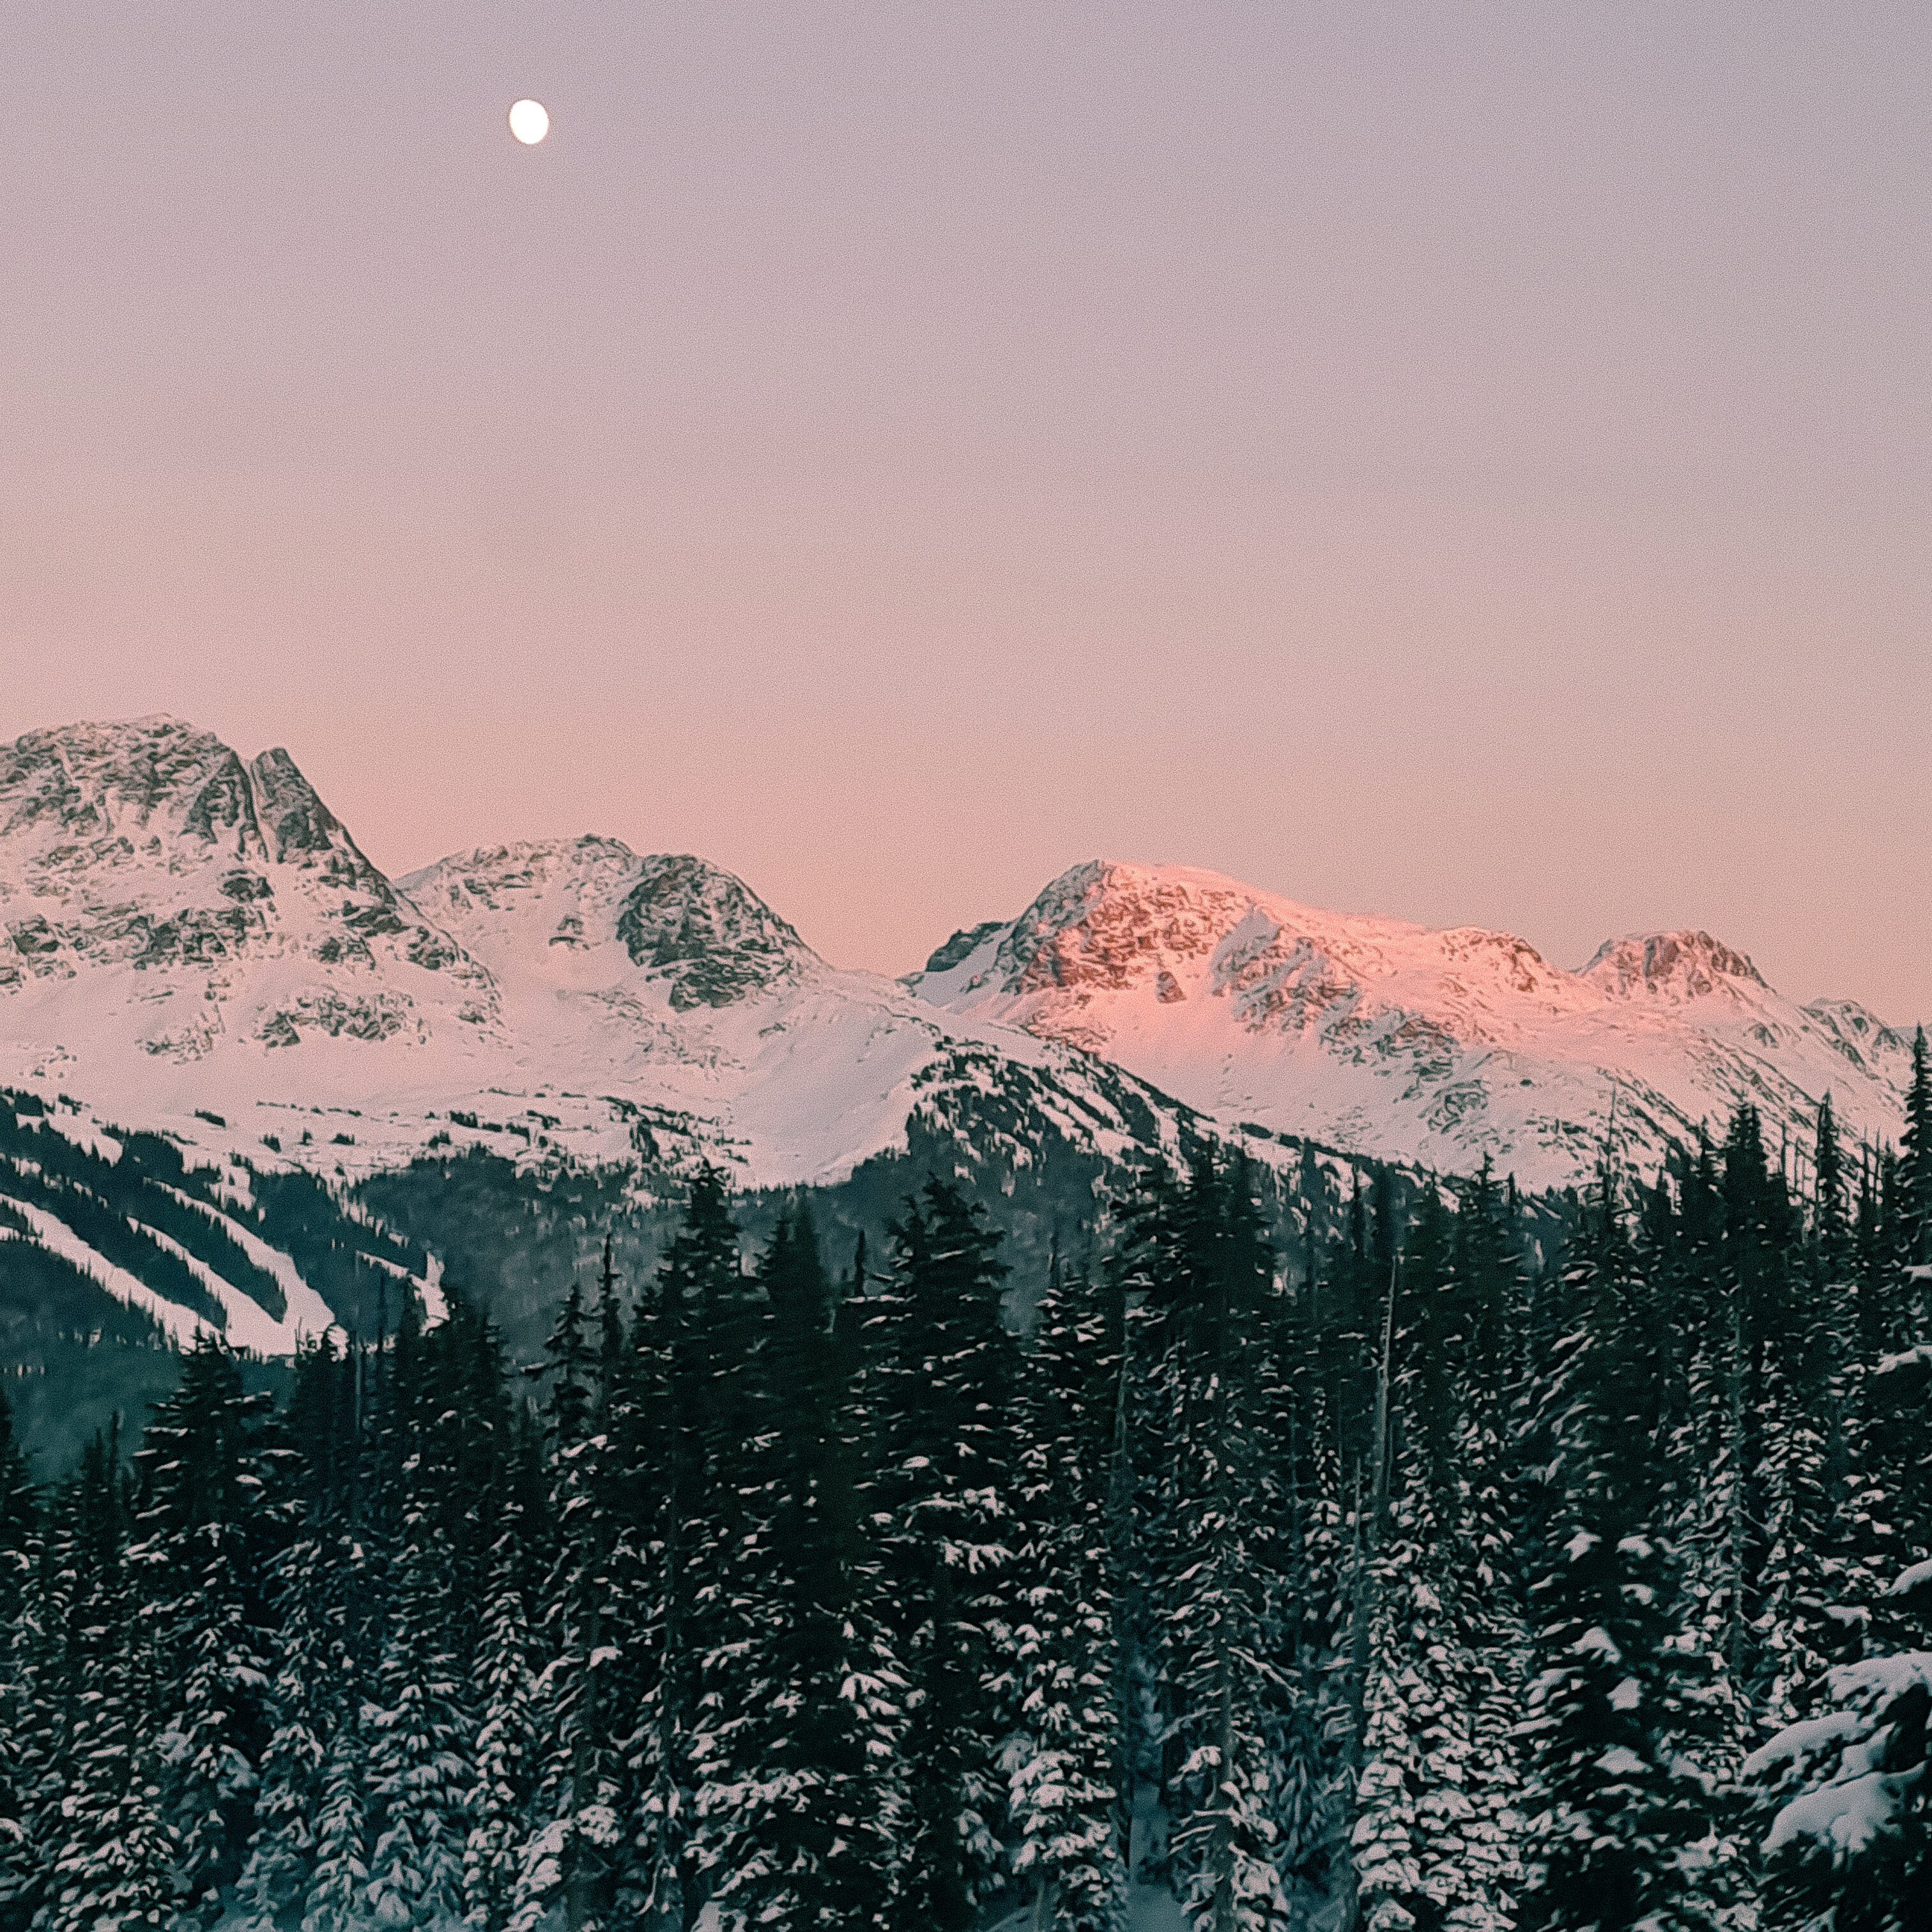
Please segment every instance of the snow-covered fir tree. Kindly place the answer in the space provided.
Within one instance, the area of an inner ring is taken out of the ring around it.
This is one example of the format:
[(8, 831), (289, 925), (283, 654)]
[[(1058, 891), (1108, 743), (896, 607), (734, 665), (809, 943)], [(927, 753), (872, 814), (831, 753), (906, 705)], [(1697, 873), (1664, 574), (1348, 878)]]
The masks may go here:
[(1277, 1507), (1258, 1453), (1255, 1397), (1263, 1382), (1274, 1272), (1245, 1162), (1238, 1157), (1224, 1166), (1203, 1155), (1173, 1201), (1172, 1222), (1144, 1311), (1150, 1390), (1166, 1426), (1147, 1491), (1160, 1616), (1173, 1683), (1173, 1864), (1177, 1887), (1199, 1932), (1256, 1932), (1286, 1923), (1287, 1906), (1278, 1866), (1269, 1716), (1282, 1688), (1268, 1616), (1268, 1592), (1256, 1548)]
[(1522, 1924), (1533, 1928), (1598, 1928), (1600, 1932), (1669, 1932), (1717, 1923), (1727, 1880), (1720, 1866), (1726, 1808), (1705, 1762), (1723, 1739), (1726, 1706), (1718, 1665), (1688, 1630), (1659, 1479), (1660, 1378), (1654, 1333), (1636, 1292), (1616, 1176), (1606, 1162), (1564, 1286), (1577, 1324), (1547, 1394), (1553, 1456), (1544, 1478), (1554, 1493), (1531, 1590), (1534, 1664), (1523, 1730), (1528, 1768)]
[(474, 1753), (476, 1783), (469, 1798), (470, 1830), (464, 1853), (465, 1922), (483, 1932), (500, 1932), (513, 1909), (530, 1826), (532, 1757), (536, 1745), (534, 1642), (525, 1584), (526, 1558), (522, 1532), (523, 1507), (513, 1487), (506, 1483), (499, 1513), (500, 1534), (493, 1558), (473, 1679), (478, 1718)]
[(893, 1276), (868, 1325), (872, 1424), (879, 1434), (882, 1465), (874, 1493), (893, 1648), (908, 1688), (900, 1764), (906, 1816), (892, 1923), (904, 1932), (967, 1932), (1003, 1879), (1004, 1790), (998, 1756), (1012, 1719), (1010, 1684), (1001, 1678), (1002, 1648), (1011, 1621), (1012, 1503), (1017, 1451), (1012, 1398), (1019, 1378), (1017, 1346), (1001, 1321), (1001, 1285), (1006, 1271), (982, 1210), (953, 1181), (934, 1178), (896, 1224)]
[[(1463, 1278), (1440, 1196), (1426, 1190), (1398, 1279), (1400, 1352), (1391, 1348), (1394, 1422), (1386, 1450), (1394, 1464), (1378, 1561), (1363, 1584), (1372, 1592), (1364, 1759), (1353, 1836), (1358, 1891), (1364, 1922), (1376, 1932), (1396, 1932), (1420, 1922), (1496, 1932), (1514, 1924), (1514, 1892), (1520, 1876), (1511, 1808), (1517, 1781), (1513, 1734), (1520, 1652), (1493, 1559), (1498, 1528), (1484, 1457), (1492, 1447), (1477, 1419), (1483, 1400), (1474, 1366), (1483, 1295), (1498, 1283)], [(1462, 1256), (1480, 1252), (1473, 1232), (1459, 1245)], [(1480, 1196), (1465, 1212), (1488, 1211)]]
[(261, 1555), (267, 1523), (257, 1429), (266, 1402), (244, 1394), (235, 1358), (218, 1343), (206, 1338), (186, 1359), (178, 1391), (154, 1413), (135, 1462), (141, 1475), (140, 1504), (127, 1562), (163, 1700), (153, 1714), (163, 1814), (177, 1839), (176, 1881), (187, 1904), (219, 1892), (238, 1877), (249, 1844), (263, 1754), (273, 1731), (272, 1655)]
[(1037, 1311), (1021, 1405), (1022, 1442), (1014, 1497), (1017, 1533), (1010, 1642), (1018, 1697), (1018, 1722), (1006, 1751), (1015, 1879), (1032, 1902), (1034, 1924), (1066, 1926), (1070, 1932), (1123, 1932), (1126, 1901), (1126, 1841), (1131, 1824), (1120, 1788), (1123, 1756), (1108, 1505), (1118, 1448), (1121, 1328), (1095, 1281), (1055, 1265)]
[(854, 1409), (836, 1324), (841, 1312), (808, 1216), (784, 1214), (758, 1271), (765, 1313), (760, 1341), (740, 1372), (752, 1378), (752, 1441), (742, 1470), (745, 1495), (734, 1562), (718, 1580), (728, 1600), (712, 1622), (718, 1639), (704, 1662), (704, 1693), (692, 1753), (698, 1786), (693, 1844), (710, 1919), (724, 1932), (782, 1924), (814, 1932), (882, 1925), (890, 1898), (898, 1801), (889, 1774), (905, 1690), (877, 1618), (878, 1604), (862, 1552)]

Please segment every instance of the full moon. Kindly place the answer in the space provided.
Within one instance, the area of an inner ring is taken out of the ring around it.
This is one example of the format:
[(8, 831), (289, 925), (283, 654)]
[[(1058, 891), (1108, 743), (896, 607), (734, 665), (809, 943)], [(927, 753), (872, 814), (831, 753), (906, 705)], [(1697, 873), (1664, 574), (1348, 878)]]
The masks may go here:
[(532, 146), (542, 142), (549, 129), (550, 118), (543, 104), (532, 99), (521, 99), (514, 103), (508, 111), (508, 124), (514, 137), (522, 144)]

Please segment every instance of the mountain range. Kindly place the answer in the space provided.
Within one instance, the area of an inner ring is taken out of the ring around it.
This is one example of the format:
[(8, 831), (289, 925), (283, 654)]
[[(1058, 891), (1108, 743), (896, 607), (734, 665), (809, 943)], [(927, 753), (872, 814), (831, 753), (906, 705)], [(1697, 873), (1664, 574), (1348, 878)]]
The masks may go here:
[(1613, 938), (1578, 970), (1559, 968), (1513, 934), (1313, 910), (1210, 872), (1092, 861), (1054, 880), (1016, 919), (961, 931), (902, 982), (831, 968), (741, 880), (694, 856), (640, 854), (600, 836), (471, 850), (392, 881), (374, 866), (284, 750), (245, 760), (212, 735), (166, 718), (35, 731), (0, 749), (0, 1081), (41, 1093), (67, 1088), (126, 1123), (254, 1151), (270, 1136), (285, 1156), (357, 1175), (406, 1160), (436, 1134), (591, 1162), (709, 1154), (755, 1186), (826, 1182), (904, 1141), (908, 1120), (1010, 1088), (1083, 1144), (1118, 1156), (1184, 1108), (1236, 1128), (1453, 1173), (1487, 1160), (1532, 1190), (1583, 1179), (1607, 1133), (1639, 1168), (1753, 1102), (1771, 1142), (1807, 1145), (1825, 1092), (1852, 1138), (1895, 1138), (1910, 1059), (1908, 1039), (1850, 1000), (1796, 1003), (1771, 988), (1743, 952), (1698, 931)]
[(1112, 1060), (1218, 1121), (1296, 1135), (1412, 1166), (1466, 1172), (1485, 1158), (1532, 1189), (1575, 1183), (1589, 1172), (1607, 1138), (1640, 1171), (1706, 1130), (1718, 1138), (1740, 1104), (1758, 1108), (1771, 1146), (1810, 1150), (1819, 1100), (1829, 1092), (1842, 1132), (1879, 1143), (1897, 1137), (1910, 1069), (1910, 1040), (1849, 1000), (1798, 1004), (1770, 988), (1746, 955), (1699, 930), (1612, 938), (1576, 971), (1554, 966), (1520, 938), (1474, 927), (1433, 931), (1396, 920), (1316, 910), (1210, 872), (1094, 862), (1057, 878), (1018, 918), (957, 932), (908, 983), (952, 1018), (1004, 1022)]
[(1850, 1001), (1792, 1002), (1769, 987), (1744, 953), (1699, 931), (1622, 936), (1569, 971), (1511, 934), (1315, 910), (1210, 872), (1093, 861), (1053, 880), (1018, 917), (961, 930), (902, 980), (832, 968), (742, 880), (696, 856), (640, 854), (599, 836), (476, 850), (392, 880), (373, 864), (284, 750), (248, 758), (172, 718), (38, 730), (0, 748), (0, 1288), (32, 1244), (132, 1305), (156, 1281), (166, 1307), (140, 1303), (168, 1335), (205, 1323), (272, 1351), (331, 1310), (368, 1311), (376, 1280), (402, 1274), (433, 1299), (438, 1227), (414, 1227), (393, 1252), (368, 1234), (368, 1201), (396, 1174), (483, 1159), (548, 1186), (562, 1175), (614, 1175), (626, 1198), (662, 1197), (700, 1159), (722, 1165), (740, 1191), (848, 1188), (910, 1157), (968, 1174), (990, 1198), (1047, 1200), (1038, 1246), (1123, 1168), (1213, 1136), (1240, 1140), (1305, 1202), (1310, 1162), (1340, 1182), (1352, 1160), (1466, 1174), (1486, 1160), (1527, 1193), (1583, 1181), (1606, 1140), (1640, 1172), (1750, 1101), (1796, 1166), (1828, 1091), (1848, 1137), (1894, 1139), (1910, 1061), (1908, 1040)]
[(889, 979), (832, 969), (739, 880), (695, 857), (635, 855), (616, 841), (593, 837), (472, 851), (393, 882), (373, 866), (283, 752), (244, 760), (219, 740), (172, 718), (36, 732), (0, 749), (0, 1083), (42, 1094), (69, 1090), (122, 1124), (161, 1128), (211, 1152), (262, 1150), (356, 1178), (405, 1162), (432, 1141), (585, 1164), (710, 1157), (754, 1187), (820, 1184), (906, 1140), (908, 1119), (974, 1112), (993, 1095), (1040, 1112), (1086, 1146), (1118, 1155), (1148, 1138), (1149, 1114), (1177, 1110), (1107, 1063), (1018, 1028), (950, 1017)]

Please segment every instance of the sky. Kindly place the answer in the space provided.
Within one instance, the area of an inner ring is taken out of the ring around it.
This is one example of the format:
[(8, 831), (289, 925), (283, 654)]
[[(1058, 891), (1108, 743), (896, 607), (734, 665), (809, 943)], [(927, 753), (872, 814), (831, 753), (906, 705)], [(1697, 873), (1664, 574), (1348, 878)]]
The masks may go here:
[[(175, 712), (249, 753), (285, 744), (377, 863), (396, 873), (471, 845), (596, 831), (730, 867), (836, 963), (906, 971), (958, 926), (1018, 912), (1059, 871), (1094, 855), (1210, 866), (1313, 905), (1510, 929), (1570, 967), (1614, 933), (1694, 926), (1744, 949), (1780, 988), (1932, 1020), (1932, 815), (1924, 746), (1932, 676), (1932, 10), (1918, 5), (1085, 4), (847, 5), (321, 0), (158, 8), (11, 0), (0, 207), (0, 738), (74, 719)], [(526, 94), (548, 106), (550, 139), (518, 147), (505, 116)]]

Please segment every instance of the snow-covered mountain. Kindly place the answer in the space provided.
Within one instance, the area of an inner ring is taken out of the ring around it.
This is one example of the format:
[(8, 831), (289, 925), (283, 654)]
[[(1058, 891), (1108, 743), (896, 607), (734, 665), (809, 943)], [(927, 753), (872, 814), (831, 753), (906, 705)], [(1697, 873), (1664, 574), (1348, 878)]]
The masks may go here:
[(321, 1040), (369, 1042), (486, 1040), (496, 1023), (494, 986), (443, 934), (428, 926), (358, 849), (284, 751), (268, 751), (247, 764), (213, 736), (166, 718), (122, 725), (86, 724), (31, 734), (0, 750), (0, 988), (10, 1039), (70, 1042), (75, 1053), (132, 1053), (167, 1066), (200, 1065), (228, 1048), (272, 1052)]
[[(746, 1178), (767, 1186), (832, 1181), (874, 1155), (904, 1148), (915, 1114), (982, 1138), (995, 1116), (1012, 1106), (1076, 1144), (1114, 1159), (1127, 1156), (1172, 1106), (1117, 1070), (994, 1021), (946, 1018), (886, 978), (830, 968), (739, 879), (691, 856), (637, 855), (616, 840), (585, 838), (478, 850), (442, 860), (400, 882), (410, 901), (492, 974), (514, 1050), (515, 1091), (578, 1088), (618, 1096), (638, 1111), (634, 1131), (649, 1152), (662, 1154), (684, 1142), (736, 1158)], [(1024, 1160), (1024, 1141), (1008, 1133), (1009, 1153)]]
[(466, 854), (394, 884), (370, 862), (283, 751), (244, 760), (213, 736), (168, 718), (35, 732), (0, 750), (0, 1086), (82, 1096), (101, 1120), (168, 1131), (208, 1155), (272, 1154), (354, 1180), (436, 1147), (482, 1144), (526, 1162), (721, 1160), (748, 1186), (834, 1181), (921, 1131), (952, 1134), (976, 1157), (1024, 1162), (1040, 1132), (1110, 1160), (1172, 1133), (1181, 1111), (1114, 1068), (996, 1022), (947, 1018), (886, 978), (832, 970), (740, 880), (694, 857), (640, 855), (596, 837)]
[(1753, 1100), (1773, 1142), (1808, 1142), (1816, 1099), (1828, 1089), (1851, 1136), (1897, 1136), (1907, 1043), (1855, 1005), (1786, 1000), (1737, 952), (1697, 932), (1615, 940), (1579, 972), (1563, 971), (1512, 936), (1317, 912), (1206, 872), (1092, 863), (1056, 880), (1018, 920), (959, 933), (905, 984), (831, 968), (740, 880), (695, 857), (644, 854), (596, 837), (471, 851), (393, 882), (372, 864), (283, 751), (245, 760), (215, 738), (172, 718), (38, 731), (0, 748), (0, 1086), (82, 1097), (103, 1120), (169, 1132), (211, 1156), (272, 1155), (354, 1181), (436, 1146), (484, 1145), (529, 1163), (724, 1160), (746, 1186), (829, 1184), (935, 1132), (958, 1143), (964, 1160), (1025, 1166), (1041, 1136), (1109, 1162), (1173, 1141), (1193, 1108), (1220, 1122), (1409, 1163), (1466, 1170), (1486, 1154), (1530, 1188), (1587, 1174), (1612, 1114), (1624, 1152), (1642, 1162)]
[(1796, 1004), (1768, 987), (1747, 957), (1700, 932), (1651, 934), (1610, 940), (1580, 971), (1554, 967), (1520, 938), (1469, 927), (1436, 932), (1391, 920), (1316, 911), (1211, 872), (1093, 861), (1054, 880), (1018, 918), (958, 932), (906, 984), (950, 1016), (1006, 1022), (1106, 1058), (1222, 1123), (1250, 1123), (1386, 1159), (1452, 1172), (1472, 1170), (1486, 1155), (1528, 1188), (1567, 1184), (1587, 1174), (1611, 1125), (1623, 1157), (1645, 1167), (1707, 1123), (1715, 1136), (1742, 1101), (1760, 1108), (1770, 1144), (1810, 1148), (1818, 1100), (1828, 1090), (1846, 1134), (1894, 1140), (1900, 1129), (1910, 1042), (1850, 1001)]

